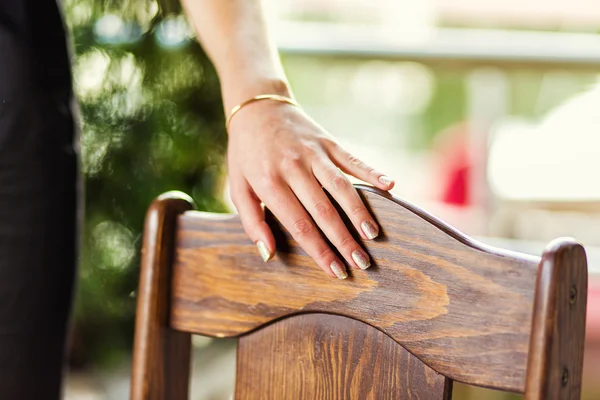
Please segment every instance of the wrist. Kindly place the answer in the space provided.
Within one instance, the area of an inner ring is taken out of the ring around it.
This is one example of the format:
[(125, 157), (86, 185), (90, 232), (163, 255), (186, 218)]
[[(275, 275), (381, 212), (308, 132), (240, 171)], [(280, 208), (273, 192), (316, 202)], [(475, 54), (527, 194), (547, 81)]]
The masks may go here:
[(235, 115), (245, 107), (257, 102), (264, 101), (275, 101), (281, 103), (289, 104), (294, 106), (299, 107), (299, 104), (294, 100), (288, 97), (274, 94), (262, 94), (249, 99), (243, 102), (236, 106), (231, 110), (229, 115), (226, 119), (226, 128), (229, 132), (229, 126), (231, 121)]
[(256, 79), (242, 80), (244, 79), (232, 80), (222, 84), (223, 100), (226, 115), (229, 115), (232, 108), (256, 96), (266, 94), (273, 94), (283, 96), (292, 99), (294, 98), (288, 82), (283, 78), (266, 78)]

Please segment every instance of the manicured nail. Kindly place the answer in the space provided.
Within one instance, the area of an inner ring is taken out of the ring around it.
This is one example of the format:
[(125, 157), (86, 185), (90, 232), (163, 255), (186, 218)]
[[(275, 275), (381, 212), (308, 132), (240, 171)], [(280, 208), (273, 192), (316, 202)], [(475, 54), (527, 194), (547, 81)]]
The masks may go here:
[(271, 252), (265, 243), (261, 241), (256, 241), (256, 245), (260, 254), (260, 255), (264, 262), (268, 262), (271, 257)]
[(333, 261), (330, 265), (330, 267), (332, 271), (339, 279), (346, 279), (348, 276), (344, 265), (343, 265), (337, 261)]
[(393, 180), (387, 176), (383, 175), (378, 178), (378, 181), (387, 186), (394, 182), (393, 181)]
[(357, 251), (352, 252), (352, 257), (353, 259), (360, 269), (365, 270), (370, 267), (371, 264), (369, 259), (367, 255), (361, 251), (355, 250)]
[(368, 221), (363, 221), (361, 224), (361, 228), (363, 231), (366, 237), (371, 240), (372, 239), (376, 238), (378, 236), (378, 232), (377, 228), (373, 223), (373, 222), (366, 220)]

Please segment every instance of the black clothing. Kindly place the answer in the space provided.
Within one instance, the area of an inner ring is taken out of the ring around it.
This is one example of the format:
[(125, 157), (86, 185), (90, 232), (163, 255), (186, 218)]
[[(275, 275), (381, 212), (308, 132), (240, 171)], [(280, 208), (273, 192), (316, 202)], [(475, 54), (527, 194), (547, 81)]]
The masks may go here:
[(0, 400), (54, 400), (60, 397), (66, 337), (76, 271), (78, 184), (75, 125), (71, 109), (72, 89), (66, 38), (61, 16), (54, 0), (0, 0)]

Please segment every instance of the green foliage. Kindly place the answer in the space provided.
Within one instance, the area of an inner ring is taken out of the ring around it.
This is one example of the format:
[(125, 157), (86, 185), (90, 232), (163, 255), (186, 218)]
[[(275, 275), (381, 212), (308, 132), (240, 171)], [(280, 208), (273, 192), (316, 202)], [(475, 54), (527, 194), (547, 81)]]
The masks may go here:
[(426, 148), (431, 146), (436, 136), (447, 128), (460, 122), (466, 117), (467, 113), (466, 106), (467, 96), (464, 79), (464, 73), (454, 72), (445, 72), (437, 71), (436, 75), (436, 84), (434, 92), (428, 106), (421, 117), (423, 133), (421, 136), (412, 136), (413, 144), (417, 147)]
[[(71, 358), (75, 364), (111, 362), (130, 347), (132, 341), (141, 235), (145, 213), (152, 199), (164, 191), (176, 189), (192, 194), (201, 210), (224, 211), (224, 206), (220, 199), (226, 141), (219, 85), (215, 71), (199, 45), (194, 40), (188, 40), (176, 47), (166, 48), (157, 39), (157, 30), (167, 14), (151, 0), (131, 0), (123, 4), (80, 0), (66, 3), (67, 21), (71, 28), (75, 51), (74, 72), (82, 125), (82, 166), (85, 176), (85, 222), (83, 230), (79, 286), (75, 314), (74, 345)], [(116, 45), (101, 40), (96, 29), (98, 21), (109, 10), (140, 33), (135, 39)]]

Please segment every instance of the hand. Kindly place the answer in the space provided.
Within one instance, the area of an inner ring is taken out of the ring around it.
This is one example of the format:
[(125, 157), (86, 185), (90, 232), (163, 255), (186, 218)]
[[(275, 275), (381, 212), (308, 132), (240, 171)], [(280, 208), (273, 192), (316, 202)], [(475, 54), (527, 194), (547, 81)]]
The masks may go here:
[(347, 277), (346, 268), (315, 227), (315, 222), (351, 267), (365, 269), (371, 265), (368, 255), (354, 239), (324, 191), (325, 188), (339, 204), (363, 239), (373, 239), (378, 236), (379, 228), (366, 208), (354, 187), (342, 171), (384, 190), (390, 190), (395, 184), (390, 178), (374, 170), (342, 148), (326, 131), (310, 118), (299, 107), (270, 100), (264, 100), (244, 106), (232, 119), (229, 130), (228, 162), (232, 201), (238, 210), (246, 233), (256, 243), (265, 262), (271, 258), (275, 249), (274, 237), (264, 218), (264, 211), (260, 202), (270, 209), (298, 243), (328, 275), (343, 279)]

